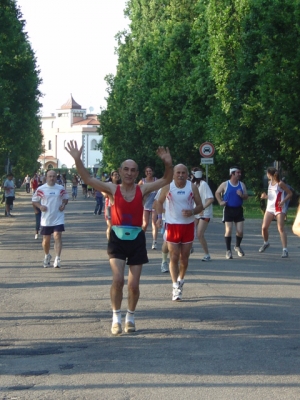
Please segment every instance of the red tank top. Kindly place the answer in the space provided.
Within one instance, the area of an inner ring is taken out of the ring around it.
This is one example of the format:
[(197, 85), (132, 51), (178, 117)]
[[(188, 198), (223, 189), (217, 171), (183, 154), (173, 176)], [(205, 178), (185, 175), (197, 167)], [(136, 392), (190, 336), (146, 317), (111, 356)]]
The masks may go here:
[(123, 197), (121, 193), (120, 187), (118, 184), (114, 197), (114, 204), (111, 208), (111, 221), (112, 225), (134, 226), (138, 227), (142, 227), (143, 217), (143, 202), (142, 193), (139, 185), (136, 185), (136, 191), (134, 199), (130, 202), (126, 201)]

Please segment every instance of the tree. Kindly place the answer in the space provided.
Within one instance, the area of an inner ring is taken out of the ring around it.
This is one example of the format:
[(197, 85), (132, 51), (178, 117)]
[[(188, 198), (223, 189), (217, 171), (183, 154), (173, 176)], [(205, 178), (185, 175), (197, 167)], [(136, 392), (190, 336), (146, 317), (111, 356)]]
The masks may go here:
[(5, 161), (9, 155), (14, 166), (13, 173), (21, 175), (35, 172), (39, 167), (37, 160), (42, 151), (42, 138), (40, 126), (39, 111), (40, 106), (39, 99), (41, 94), (38, 89), (40, 83), (39, 72), (36, 66), (36, 60), (28, 39), (27, 35), (24, 31), (25, 22), (22, 18), (22, 15), (14, 0), (2, 0), (0, 10), (0, 164), (3, 172)]

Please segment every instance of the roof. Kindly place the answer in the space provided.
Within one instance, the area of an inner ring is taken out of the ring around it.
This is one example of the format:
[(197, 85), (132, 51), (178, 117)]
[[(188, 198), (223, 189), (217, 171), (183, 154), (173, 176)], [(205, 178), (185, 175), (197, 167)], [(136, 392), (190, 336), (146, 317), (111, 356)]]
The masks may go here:
[(73, 127), (75, 125), (90, 125), (95, 126), (95, 125), (99, 126), (100, 124), (98, 120), (94, 118), (90, 118), (92, 119), (86, 119), (73, 123)]
[(73, 98), (71, 93), (70, 96), (70, 97), (67, 102), (62, 105), (61, 108), (62, 109), (82, 109), (81, 105), (79, 105)]

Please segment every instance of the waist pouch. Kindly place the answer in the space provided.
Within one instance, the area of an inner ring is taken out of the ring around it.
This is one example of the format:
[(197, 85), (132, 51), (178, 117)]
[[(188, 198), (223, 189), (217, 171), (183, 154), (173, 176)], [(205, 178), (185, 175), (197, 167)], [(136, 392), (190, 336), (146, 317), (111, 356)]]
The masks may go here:
[(142, 230), (142, 228), (141, 227), (127, 226), (118, 226), (114, 225), (113, 227), (112, 225), (112, 229), (115, 233), (117, 237), (121, 240), (132, 240), (136, 239), (138, 235)]

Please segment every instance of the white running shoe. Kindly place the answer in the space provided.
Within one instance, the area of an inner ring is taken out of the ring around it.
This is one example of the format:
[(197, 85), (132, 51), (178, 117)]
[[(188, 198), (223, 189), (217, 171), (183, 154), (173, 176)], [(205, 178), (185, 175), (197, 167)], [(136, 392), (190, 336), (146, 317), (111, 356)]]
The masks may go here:
[(239, 257), (241, 257), (245, 256), (245, 254), (241, 247), (234, 247), (234, 249), (237, 253)]
[(35, 240), (38, 239), (38, 234), (35, 234)]
[(157, 242), (155, 241), (153, 241), (152, 246), (152, 250), (156, 250), (157, 248)]
[(288, 251), (285, 249), (283, 249), (282, 254), (282, 256), (280, 257), (284, 258), (288, 258)]
[(49, 253), (48, 255), (45, 256), (43, 264), (44, 268), (50, 267), (50, 261), (52, 257)]
[(210, 261), (211, 259), (210, 255), (208, 254), (209, 255), (205, 255), (202, 259), (202, 261)]
[(60, 268), (61, 264), (61, 260), (60, 257), (56, 257), (53, 265), (54, 268)]
[(161, 271), (162, 273), (166, 273), (169, 272), (168, 264), (167, 261), (165, 261), (161, 263)]
[(226, 253), (226, 257), (225, 255), (226, 259), (232, 259), (233, 257), (232, 258), (232, 254), (231, 250), (227, 250)]
[(181, 301), (182, 299), (182, 292), (179, 287), (177, 288), (173, 288), (172, 297), (172, 301)]
[(259, 252), (263, 252), (271, 245), (269, 243), (265, 243), (259, 248)]

